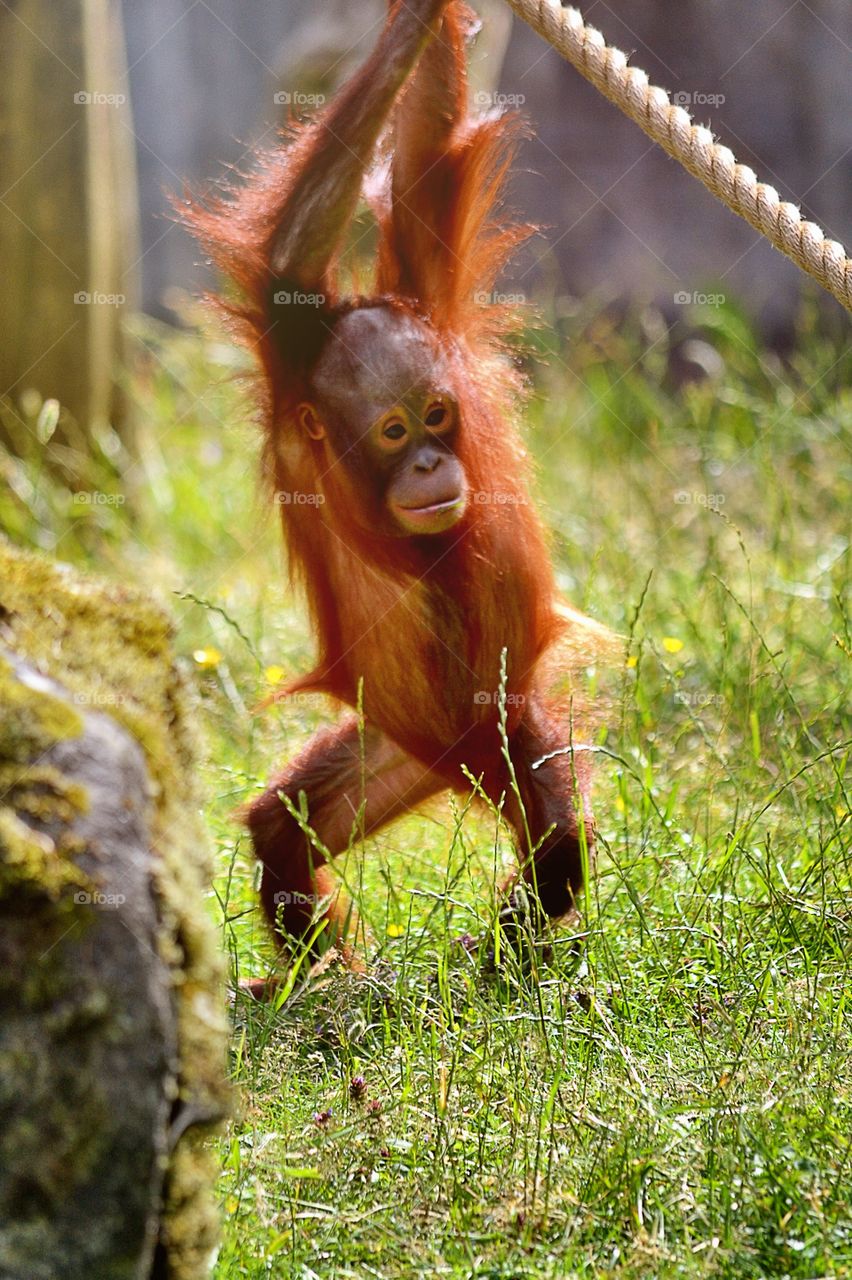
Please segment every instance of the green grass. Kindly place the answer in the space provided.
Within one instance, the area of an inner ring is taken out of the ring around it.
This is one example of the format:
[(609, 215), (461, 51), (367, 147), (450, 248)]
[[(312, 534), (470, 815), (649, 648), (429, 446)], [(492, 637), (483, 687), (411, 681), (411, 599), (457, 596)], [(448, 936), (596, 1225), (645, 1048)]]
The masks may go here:
[[(819, 335), (807, 314), (792, 367), (761, 351), (743, 318), (729, 307), (694, 315), (714, 356), (710, 381), (678, 391), (666, 384), (667, 336), (652, 311), (614, 328), (602, 318), (576, 315), (540, 332), (528, 442), (540, 465), (536, 481), (566, 595), (627, 637), (623, 668), (589, 675), (607, 705), (595, 794), (601, 844), (582, 924), (585, 943), (557, 934), (549, 966), (495, 977), (455, 940), (463, 933), (489, 938), (494, 884), (510, 851), (494, 815), (446, 798), (351, 852), (342, 866), (366, 925), (363, 976), (332, 966), (311, 980), (303, 966), (282, 1008), (235, 1003), (232, 1050), (237, 1115), (222, 1145), (225, 1224), (216, 1280), (268, 1277), (846, 1276), (852, 1274), (852, 1134), (850, 694), (850, 534), (852, 530), (852, 355)], [(139, 323), (130, 389), (139, 425), (135, 462), (108, 433), (84, 483), (47, 477), (35, 439), (22, 465), (0, 454), (0, 529), (59, 556), (149, 586), (169, 599), (186, 663), (195, 673), (209, 752), (203, 767), (217, 874), (209, 904), (236, 977), (265, 972), (272, 956), (255, 903), (255, 868), (232, 811), (334, 711), (317, 699), (251, 714), (276, 672), (304, 670), (312, 650), (301, 607), (286, 588), (277, 532), (255, 489), (255, 441), (230, 348)], [(17, 431), (48, 431), (35, 402)], [(93, 491), (126, 497), (123, 506), (90, 498)]]

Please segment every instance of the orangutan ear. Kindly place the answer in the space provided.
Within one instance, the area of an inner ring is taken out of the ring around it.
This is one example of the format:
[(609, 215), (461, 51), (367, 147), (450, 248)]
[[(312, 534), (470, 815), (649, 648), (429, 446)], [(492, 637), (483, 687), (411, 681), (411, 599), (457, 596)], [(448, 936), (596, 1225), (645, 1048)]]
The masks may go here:
[(326, 432), (324, 426), (318, 417), (314, 408), (309, 402), (304, 402), (297, 407), (297, 417), (301, 426), (312, 439), (319, 440), (325, 437)]

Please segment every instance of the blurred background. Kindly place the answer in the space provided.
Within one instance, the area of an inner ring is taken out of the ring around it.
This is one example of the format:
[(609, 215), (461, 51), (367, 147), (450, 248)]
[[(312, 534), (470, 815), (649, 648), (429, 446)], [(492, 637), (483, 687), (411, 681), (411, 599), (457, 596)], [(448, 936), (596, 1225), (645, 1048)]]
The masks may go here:
[[(329, 973), (289, 1013), (235, 1010), (233, 1069), (245, 1099), (225, 1141), (220, 1189), (227, 1214), (218, 1280), (327, 1275), (792, 1277), (852, 1275), (847, 1181), (852, 1115), (850, 992), (852, 656), (852, 346), (842, 310), (614, 110), (499, 0), (484, 0), (471, 89), (477, 106), (519, 108), (532, 126), (512, 174), (510, 208), (541, 226), (501, 286), (530, 300), (541, 319), (516, 336), (529, 393), (521, 425), (561, 594), (624, 637), (624, 661), (584, 672), (584, 694), (602, 710), (597, 761), (598, 870), (583, 908), (586, 946), (554, 945), (555, 981), (517, 991), (484, 983), (458, 935), (489, 937), (494, 888), (512, 854), (497, 822), (449, 799), (384, 831), (341, 867), (376, 950), (369, 982)], [(274, 510), (258, 491), (258, 437), (246, 357), (198, 304), (212, 273), (174, 218), (170, 201), (248, 167), (286, 119), (317, 108), (373, 45), (384, 0), (0, 0), (0, 537), (166, 600), (180, 663), (199, 708), (205, 825), (217, 859), (210, 906), (234, 980), (267, 972), (273, 952), (256, 904), (256, 862), (233, 814), (314, 731), (340, 714), (331, 701), (305, 694), (267, 705), (281, 682), (311, 668), (314, 648), (302, 601), (288, 586)], [(760, 174), (841, 242), (852, 246), (852, 3), (848, 0), (590, 0), (584, 14)], [(351, 1097), (348, 1083), (356, 1070), (383, 1101), (381, 1119)], [(61, 628), (61, 606), (45, 597), (40, 608)]]
[[(367, 51), (384, 16), (383, 0), (131, 0), (15, 0), (0, 6), (0, 256), (3, 275), (0, 421), (8, 444), (49, 399), (57, 403), (39, 429), (64, 438), (121, 425), (127, 412), (120, 374), (126, 354), (126, 315), (140, 312), (173, 324), (186, 316), (188, 301), (211, 284), (209, 269), (171, 213), (170, 199), (251, 165), (253, 147), (272, 142), (285, 119), (317, 109)], [(684, 328), (685, 307), (719, 298), (739, 304), (768, 344), (783, 352), (792, 345), (804, 277), (653, 145), (498, 0), (479, 0), (484, 23), (473, 64), (476, 105), (518, 107), (532, 123), (514, 177), (512, 209), (542, 229), (519, 257), (508, 283), (557, 318), (590, 299), (597, 308), (652, 305), (667, 327)], [(584, 14), (731, 148), (840, 242), (852, 241), (852, 7), (847, 0), (748, 0), (592, 0)], [(822, 323), (838, 325), (840, 308), (820, 295)], [(687, 375), (705, 373), (699, 348), (681, 360)]]

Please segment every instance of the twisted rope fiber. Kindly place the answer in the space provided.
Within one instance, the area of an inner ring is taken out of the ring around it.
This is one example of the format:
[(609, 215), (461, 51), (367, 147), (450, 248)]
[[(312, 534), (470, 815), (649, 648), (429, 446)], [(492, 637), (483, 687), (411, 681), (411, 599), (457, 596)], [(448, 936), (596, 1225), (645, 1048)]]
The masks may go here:
[(507, 0), (512, 9), (653, 140), (700, 181), (730, 209), (739, 215), (837, 299), (848, 311), (852, 311), (852, 263), (842, 244), (826, 237), (820, 226), (803, 218), (798, 207), (781, 199), (773, 186), (760, 182), (751, 167), (738, 163), (731, 149), (715, 142), (710, 129), (694, 124), (685, 108), (672, 104), (668, 91), (650, 84), (648, 75), (639, 68), (628, 66), (626, 54), (607, 43), (600, 32), (586, 24), (577, 8), (562, 8), (557, 0)]

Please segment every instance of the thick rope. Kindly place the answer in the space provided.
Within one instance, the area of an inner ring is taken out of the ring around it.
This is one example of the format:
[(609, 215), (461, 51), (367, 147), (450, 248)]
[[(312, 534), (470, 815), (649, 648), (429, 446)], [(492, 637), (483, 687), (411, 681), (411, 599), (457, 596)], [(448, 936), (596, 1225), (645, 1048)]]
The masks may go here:
[(650, 84), (646, 72), (628, 65), (626, 54), (607, 43), (600, 32), (585, 24), (577, 8), (562, 8), (558, 0), (507, 0), (512, 9), (649, 136), (699, 180), (729, 208), (743, 218), (833, 295), (847, 310), (852, 311), (852, 262), (841, 244), (826, 237), (820, 226), (803, 218), (798, 206), (782, 200), (773, 186), (760, 182), (751, 167), (737, 163), (731, 149), (715, 142), (710, 129), (694, 124), (687, 111), (671, 102), (668, 91)]

